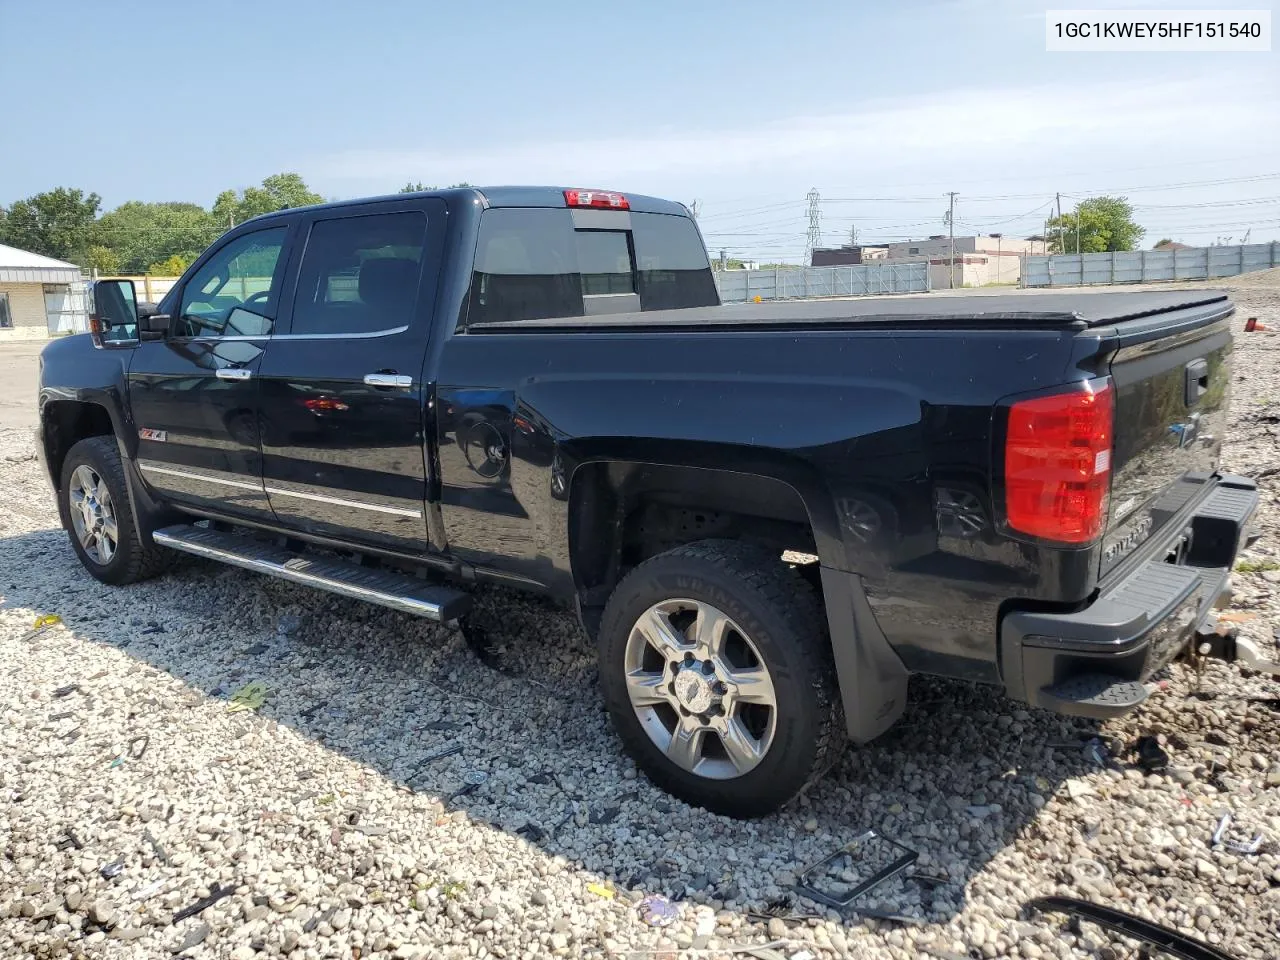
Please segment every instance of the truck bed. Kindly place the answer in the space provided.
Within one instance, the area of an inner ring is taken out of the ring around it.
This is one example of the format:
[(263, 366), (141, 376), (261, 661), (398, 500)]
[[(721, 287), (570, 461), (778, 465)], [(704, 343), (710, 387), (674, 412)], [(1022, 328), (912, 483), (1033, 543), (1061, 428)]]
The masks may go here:
[(933, 295), (750, 303), (672, 310), (476, 324), (467, 328), (469, 333), (595, 329), (652, 330), (706, 327), (761, 330), (816, 326), (835, 329), (880, 324), (898, 327), (972, 328), (1002, 325), (1084, 329), (1160, 314), (1204, 308), (1210, 311), (1227, 306), (1227, 293), (1213, 290), (1185, 290), (1181, 291), (1073, 292), (1003, 291), (991, 294)]

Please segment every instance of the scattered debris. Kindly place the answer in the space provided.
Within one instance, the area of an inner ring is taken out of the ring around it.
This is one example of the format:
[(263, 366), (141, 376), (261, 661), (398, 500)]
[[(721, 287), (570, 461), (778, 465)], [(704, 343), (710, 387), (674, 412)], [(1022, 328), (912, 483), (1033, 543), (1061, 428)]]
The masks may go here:
[(283, 614), (278, 619), (276, 627), (277, 634), (284, 636), (289, 636), (298, 630), (301, 625), (301, 618), (293, 614)]
[(603, 884), (593, 882), (586, 885), (587, 891), (597, 896), (607, 899), (614, 899), (617, 893), (609, 887)]
[(156, 895), (163, 889), (167, 882), (167, 878), (160, 878), (154, 882), (138, 890), (132, 895), (132, 899), (136, 902), (140, 902), (148, 899)]
[[(887, 880), (901, 873), (914, 864), (918, 857), (918, 853), (869, 829), (839, 850), (801, 872), (795, 888), (799, 893), (818, 903), (838, 909), (846, 909), (860, 897)], [(862, 878), (851, 882), (845, 878), (862, 873)]]
[(258, 643), (251, 646), (244, 651), (244, 654), (250, 656), (258, 656), (265, 653), (269, 650), (269, 645), (264, 643)]
[(117, 860), (100, 867), (99, 873), (103, 878), (108, 880), (113, 879), (121, 875), (124, 869), (123, 861)]
[(1136, 740), (1135, 749), (1138, 765), (1146, 772), (1151, 773), (1164, 771), (1167, 767), (1169, 762), (1169, 756), (1155, 736), (1145, 735)]
[(679, 908), (664, 897), (656, 894), (644, 897), (638, 904), (638, 912), (641, 920), (648, 925), (654, 927), (668, 927), (678, 918)]
[(515, 833), (526, 838), (529, 842), (536, 843), (545, 838), (546, 833), (541, 827), (529, 822), (517, 829)]
[(164, 864), (169, 864), (169, 859), (167, 853), (148, 829), (144, 829), (142, 835), (151, 848), (154, 854), (159, 861)]
[(1088, 859), (1078, 859), (1071, 862), (1068, 866), (1068, 870), (1077, 883), (1084, 883), (1095, 884), (1105, 881), (1108, 877), (1108, 871), (1104, 865), (1096, 861)]
[(1233, 821), (1231, 812), (1225, 812), (1220, 820), (1211, 837), (1210, 845), (1215, 847), (1220, 846), (1237, 853), (1244, 855), (1252, 855), (1258, 853), (1263, 843), (1263, 835), (1260, 831), (1252, 839), (1247, 841), (1230, 839), (1227, 835)]
[(479, 770), (467, 772), (464, 778), (464, 784), (448, 796), (447, 801), (450, 802), (474, 792), (488, 780), (489, 776), (487, 772)]
[(1083, 750), (1085, 758), (1095, 766), (1104, 767), (1109, 763), (1110, 755), (1106, 744), (1100, 737), (1094, 737), (1085, 743)]
[(77, 850), (83, 850), (83, 844), (73, 832), (70, 828), (66, 828), (55, 843), (55, 849), (62, 851), (72, 847)]
[(129, 758), (136, 761), (141, 760), (149, 745), (149, 735), (141, 735), (133, 738), (128, 742), (127, 753)]
[(52, 699), (62, 699), (81, 689), (79, 683), (71, 683), (54, 690), (51, 695)]
[(1245, 332), (1277, 332), (1265, 324), (1258, 321), (1257, 317), (1251, 317), (1246, 320), (1244, 328)]
[(199, 914), (209, 907), (232, 894), (235, 890), (235, 886), (220, 886), (214, 885), (209, 895), (193, 903), (174, 914), (172, 924), (176, 924), (188, 918)]
[(49, 628), (62, 623), (61, 617), (56, 614), (46, 614), (35, 617), (32, 628), (23, 635), (21, 640), (26, 641), (32, 639)]
[(1030, 900), (1028, 907), (1043, 912), (1060, 912), (1084, 919), (1121, 934), (1150, 944), (1181, 960), (1236, 960), (1225, 952), (1179, 932), (1114, 909), (1071, 897), (1048, 896)]
[(262, 707), (265, 701), (268, 690), (265, 684), (259, 681), (255, 681), (244, 685), (236, 691), (232, 693), (227, 710), (233, 712), (254, 711)]
[(424, 768), (429, 765), (442, 759), (459, 754), (463, 751), (463, 747), (459, 744), (454, 744), (424, 757), (415, 767), (406, 778), (407, 783), (415, 779)]
[(1096, 797), (1097, 793), (1088, 781), (1081, 778), (1073, 778), (1065, 781), (1065, 787), (1070, 798), (1078, 802), (1082, 802), (1087, 798)]
[(621, 809), (619, 806), (610, 806), (604, 808), (598, 812), (592, 812), (589, 818), (589, 822), (593, 824), (606, 825), (613, 822), (619, 814)]

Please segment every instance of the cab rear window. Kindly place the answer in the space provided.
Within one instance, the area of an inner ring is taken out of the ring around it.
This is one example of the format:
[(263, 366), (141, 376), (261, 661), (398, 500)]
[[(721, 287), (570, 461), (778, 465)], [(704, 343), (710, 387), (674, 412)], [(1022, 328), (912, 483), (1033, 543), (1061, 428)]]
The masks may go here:
[(615, 313), (717, 305), (719, 301), (707, 256), (694, 224), (686, 217), (661, 214), (582, 211), (541, 208), (495, 208), (482, 214), (468, 305), (467, 325), (525, 320), (593, 316)]

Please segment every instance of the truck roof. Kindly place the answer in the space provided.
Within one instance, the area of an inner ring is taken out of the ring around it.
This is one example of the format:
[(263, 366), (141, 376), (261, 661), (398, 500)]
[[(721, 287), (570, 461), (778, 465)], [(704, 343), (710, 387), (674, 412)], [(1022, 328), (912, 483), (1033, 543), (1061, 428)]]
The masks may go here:
[[(477, 187), (459, 187), (417, 192), (377, 195), (304, 206), (262, 214), (244, 222), (258, 221), (301, 210), (310, 211), (332, 208), (336, 209), (376, 201), (410, 197), (475, 198), (486, 207), (527, 207), (566, 208), (565, 190), (598, 188), (543, 186), (502, 185)], [(689, 216), (689, 210), (681, 203), (650, 196), (615, 190), (627, 198), (632, 212)]]

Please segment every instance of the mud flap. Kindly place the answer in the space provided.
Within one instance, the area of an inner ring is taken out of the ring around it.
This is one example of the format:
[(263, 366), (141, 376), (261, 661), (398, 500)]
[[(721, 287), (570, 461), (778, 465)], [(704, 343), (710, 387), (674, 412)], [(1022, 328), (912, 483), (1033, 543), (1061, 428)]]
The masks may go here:
[(905, 709), (909, 674), (878, 626), (859, 578), (854, 574), (821, 566), (821, 580), (833, 653), (849, 739), (859, 744), (869, 741), (884, 732), (897, 721)]

